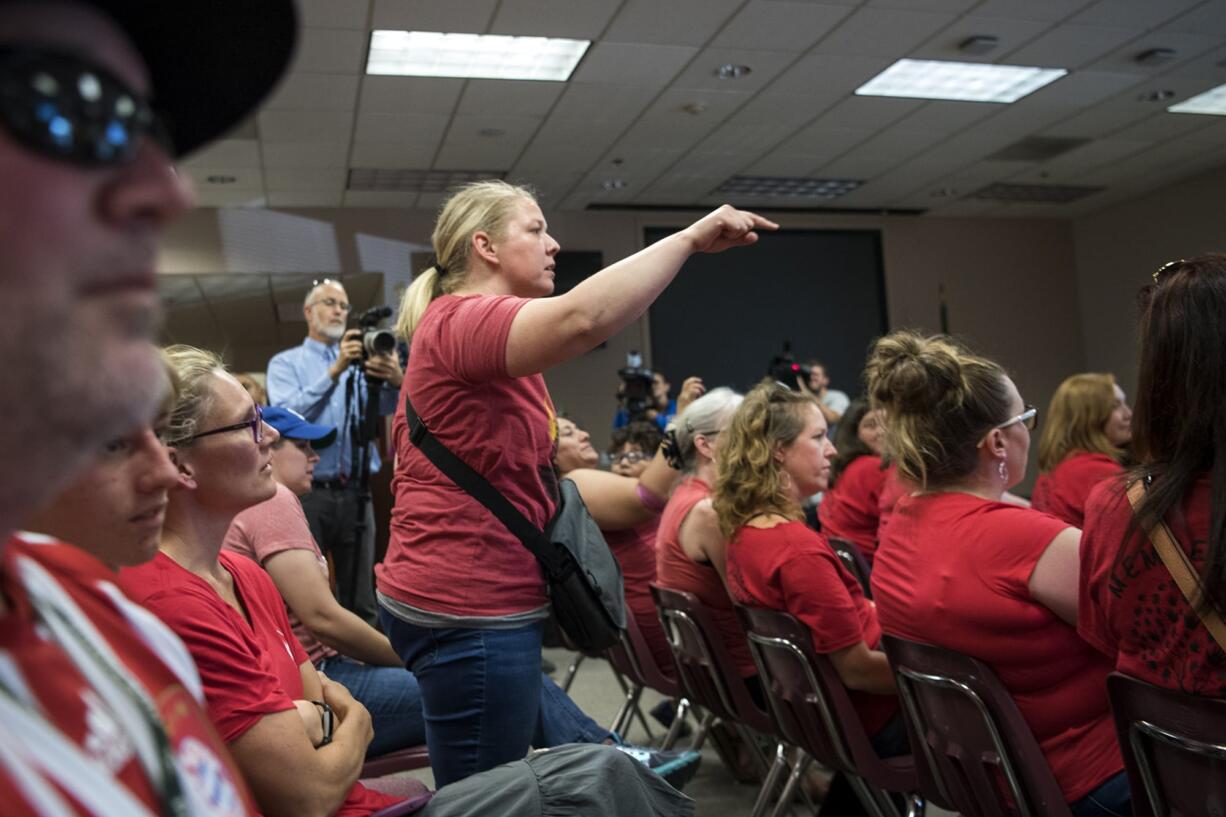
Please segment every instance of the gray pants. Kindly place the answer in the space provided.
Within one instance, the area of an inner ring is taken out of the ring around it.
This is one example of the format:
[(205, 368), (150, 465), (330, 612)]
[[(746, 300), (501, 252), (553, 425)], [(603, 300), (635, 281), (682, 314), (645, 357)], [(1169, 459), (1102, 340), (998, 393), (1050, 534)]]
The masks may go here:
[(375, 546), (375, 526), (373, 508), (370, 502), (366, 502), (365, 525), (359, 542), (357, 535), (358, 494), (349, 488), (321, 488), (314, 488), (300, 499), (312, 534), (323, 551), (331, 557), (335, 572), (336, 594), (340, 604), (378, 629), (377, 609), (374, 592), (373, 570)]
[(505, 764), (456, 782), (441, 789), (418, 814), (425, 817), (576, 817), (691, 817), (695, 811), (693, 801), (670, 786), (661, 778), (625, 753), (604, 745), (569, 745), (535, 752), (525, 759)]

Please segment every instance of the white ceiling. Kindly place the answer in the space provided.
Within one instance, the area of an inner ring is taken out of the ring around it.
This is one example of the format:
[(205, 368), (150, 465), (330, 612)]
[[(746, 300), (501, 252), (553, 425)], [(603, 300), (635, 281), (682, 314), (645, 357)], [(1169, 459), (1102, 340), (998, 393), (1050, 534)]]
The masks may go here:
[[(290, 74), (252, 120), (186, 163), (204, 205), (436, 207), (439, 195), (345, 190), (348, 167), (492, 171), (536, 186), (548, 208), (578, 210), (593, 205), (710, 205), (723, 200), (713, 190), (733, 174), (857, 178), (865, 184), (827, 206), (852, 209), (919, 209), (935, 215), (1076, 216), (1226, 163), (1226, 117), (1166, 113), (1165, 107), (1226, 82), (1226, 0), (578, 0), (300, 0), (304, 30)], [(365, 51), (373, 28), (558, 36), (594, 41), (569, 82), (527, 82), (364, 76)], [(853, 90), (902, 56), (1064, 67), (1071, 74), (1012, 105), (855, 97)], [(961, 198), (992, 182), (1092, 185), (1107, 189), (1072, 204), (1007, 204)], [(995, 151), (1028, 136), (1081, 137), (1091, 142), (1045, 163), (988, 160)], [(993, 35), (1000, 44), (984, 58), (966, 57), (956, 46), (971, 35)], [(1175, 60), (1156, 68), (1138, 64), (1135, 55), (1156, 47), (1175, 49)], [(750, 65), (753, 72), (741, 79), (720, 80), (713, 70), (727, 62)], [(738, 204), (803, 206), (808, 202), (744, 199)], [(1163, 103), (1141, 101), (1140, 96), (1161, 89), (1175, 94)], [(619, 190), (603, 189), (612, 178), (626, 182)], [(209, 182), (209, 176), (234, 177), (232, 183)]]

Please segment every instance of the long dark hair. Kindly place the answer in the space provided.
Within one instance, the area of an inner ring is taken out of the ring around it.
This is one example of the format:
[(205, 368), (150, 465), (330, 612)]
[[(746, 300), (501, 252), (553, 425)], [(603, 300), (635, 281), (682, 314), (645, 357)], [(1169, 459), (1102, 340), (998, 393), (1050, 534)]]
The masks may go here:
[(1145, 537), (1140, 531), (1165, 518), (1177, 520), (1182, 512), (1182, 502), (1198, 478), (1211, 473), (1211, 514), (1207, 552), (1201, 578), (1205, 594), (1199, 604), (1226, 608), (1226, 370), (1221, 361), (1226, 348), (1226, 254), (1215, 253), (1165, 265), (1155, 276), (1155, 283), (1141, 291), (1140, 360), (1136, 407), (1134, 413), (1134, 450), (1139, 464), (1136, 476), (1149, 475), (1152, 479), (1130, 535), (1133, 547)]
[(834, 441), (837, 454), (831, 464), (831, 471), (829, 487), (833, 488), (842, 472), (856, 459), (865, 455), (874, 455), (873, 451), (861, 440), (858, 431), (859, 424), (872, 408), (866, 399), (853, 400), (840, 418)]

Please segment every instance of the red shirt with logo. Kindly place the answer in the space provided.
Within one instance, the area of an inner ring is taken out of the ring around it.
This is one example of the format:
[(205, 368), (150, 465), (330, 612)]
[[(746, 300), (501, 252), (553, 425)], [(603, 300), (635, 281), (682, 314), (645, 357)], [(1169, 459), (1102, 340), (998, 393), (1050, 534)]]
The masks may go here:
[(1076, 802), (1123, 768), (1104, 684), (1112, 663), (1077, 635), (1076, 630), (1031, 596), (1028, 584), (1038, 559), (1068, 523), (1040, 512), (963, 493), (925, 493), (900, 499), (878, 551), (870, 583), (883, 630), (890, 634), (962, 652), (988, 663), (1010, 693), (1035, 736), (1068, 802)]
[[(183, 639), (196, 662), (202, 679), (210, 716), (227, 743), (238, 739), (267, 715), (294, 709), (294, 700), (304, 698), (300, 665), (310, 660), (292, 632), (284, 604), (272, 580), (259, 565), (245, 557), (222, 550), (218, 560), (233, 578), (235, 593), (251, 620), (229, 605), (210, 585), (161, 552), (150, 563), (121, 571), (125, 590), (166, 622)], [(356, 783), (334, 817), (360, 817), (400, 801)]]
[[(8, 608), (0, 616), (0, 709), (7, 750), (0, 758), (0, 810), (15, 817), (52, 813), (57, 802), (71, 814), (136, 816), (162, 814), (158, 778), (145, 770), (156, 767), (157, 754), (142, 754), (140, 734), (150, 734), (132, 695), (113, 678), (126, 676), (155, 712), (168, 738), (179, 782), (192, 817), (228, 817), (258, 813), (241, 775), (205, 713), (200, 678), (185, 647), (162, 622), (120, 592), (114, 572), (82, 550), (39, 536), (26, 534), (10, 538), (4, 548), (0, 584)], [(81, 651), (72, 632), (80, 635), (93, 649)], [(102, 656), (109, 670), (90, 670)]]
[[(739, 603), (787, 612), (809, 627), (816, 652), (828, 655), (863, 641), (870, 649), (879, 649), (881, 633), (875, 607), (865, 597), (859, 581), (848, 572), (823, 536), (798, 520), (763, 529), (746, 526), (738, 530), (727, 548), (727, 578), (732, 597)], [(867, 733), (874, 736), (895, 714), (900, 706), (896, 695), (881, 695), (849, 690), (851, 700)]]
[(836, 484), (825, 493), (818, 508), (818, 515), (824, 536), (844, 539), (856, 544), (871, 566), (876, 546), (880, 511), (879, 504), (887, 473), (881, 466), (881, 458), (874, 455), (861, 455), (851, 462), (839, 476)]
[(1092, 489), (1101, 481), (1122, 475), (1123, 468), (1115, 459), (1102, 454), (1081, 451), (1070, 454), (1049, 472), (1040, 474), (1036, 480), (1032, 497), (1032, 507), (1057, 517), (1078, 528), (1084, 528), (1086, 501)]
[[(1081, 592), (1078, 611), (1078, 630), (1084, 638), (1113, 658), (1117, 670), (1159, 686), (1208, 697), (1226, 698), (1226, 654), (1210, 635), (1177, 586), (1146, 534), (1130, 539), (1131, 507), (1121, 481), (1102, 483), (1090, 493), (1081, 547)], [(1211, 478), (1207, 474), (1197, 479), (1176, 512), (1168, 514), (1166, 521), (1177, 544), (1186, 552), (1198, 577), (1206, 558), (1211, 509)]]
[[(439, 441), (485, 478), (537, 527), (543, 528), (554, 512), (558, 487), (552, 461), (556, 438), (556, 416), (542, 376), (510, 377), (506, 370), (507, 339), (514, 317), (529, 300), (510, 296), (441, 296), (431, 303), (413, 336), (404, 387), (422, 421)], [(410, 440), (403, 400), (392, 423), (397, 459), (392, 486), (395, 497), (387, 555), (376, 569), (378, 591), (395, 600), (422, 611), (453, 616), (498, 617), (542, 610), (546, 603), (544, 579), (534, 556), (489, 511), (440, 472)]]
[(698, 598), (723, 636), (725, 646), (741, 677), (745, 678), (757, 676), (757, 668), (750, 653), (745, 632), (733, 608), (731, 598), (716, 568), (709, 563), (695, 562), (686, 555), (679, 541), (680, 530), (686, 518), (697, 504), (710, 496), (710, 487), (703, 481), (695, 477), (688, 477), (675, 487), (661, 517), (657, 534), (657, 583), (662, 587), (689, 592)]

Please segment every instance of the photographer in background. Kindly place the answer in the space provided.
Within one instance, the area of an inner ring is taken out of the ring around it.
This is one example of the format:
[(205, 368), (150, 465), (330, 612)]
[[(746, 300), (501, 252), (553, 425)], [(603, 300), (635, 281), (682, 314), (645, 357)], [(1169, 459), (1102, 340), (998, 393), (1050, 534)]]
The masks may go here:
[(614, 417), (613, 430), (619, 430), (634, 422), (653, 422), (662, 432), (684, 406), (703, 393), (702, 380), (697, 377), (689, 377), (684, 381), (677, 400), (670, 399), (671, 384), (662, 372), (643, 368), (640, 354), (631, 351), (627, 359), (627, 367), (619, 370), (620, 383), (618, 389), (619, 408)]
[[(268, 362), (267, 387), (270, 404), (294, 410), (311, 423), (337, 427), (340, 431), (335, 444), (321, 451), (310, 492), (300, 498), (314, 538), (330, 555), (335, 568), (337, 595), (342, 605), (377, 627), (373, 582), (375, 527), (373, 509), (362, 493), (363, 483), (357, 470), (361, 452), (356, 444), (368, 397), (368, 378), (384, 381), (377, 395), (379, 416), (394, 413), (404, 372), (395, 353), (365, 355), (361, 328), (345, 329), (352, 306), (340, 282), (325, 278), (311, 289), (303, 303), (309, 334), (300, 346), (280, 352)], [(369, 474), (377, 473), (382, 465), (373, 443), (368, 443)]]
[(817, 398), (819, 408), (829, 426), (829, 436), (833, 438), (838, 423), (850, 405), (850, 399), (845, 392), (829, 388), (830, 380), (824, 364), (814, 358), (806, 363), (809, 370), (809, 390)]

